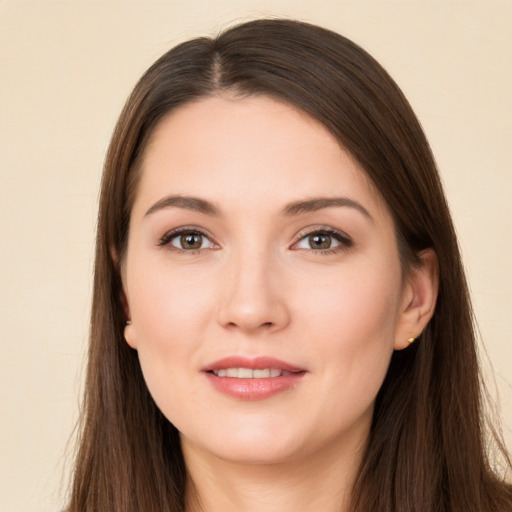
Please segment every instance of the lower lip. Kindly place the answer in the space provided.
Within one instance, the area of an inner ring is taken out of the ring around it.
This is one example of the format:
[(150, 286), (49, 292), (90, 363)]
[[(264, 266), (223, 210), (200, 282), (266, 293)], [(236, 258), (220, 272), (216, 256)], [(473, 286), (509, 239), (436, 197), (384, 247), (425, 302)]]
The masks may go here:
[(293, 388), (297, 385), (304, 376), (306, 372), (299, 372), (283, 376), (259, 379), (255, 378), (249, 379), (244, 379), (225, 377), (219, 377), (212, 373), (207, 372), (206, 376), (215, 389), (228, 396), (242, 400), (253, 401), (266, 399)]

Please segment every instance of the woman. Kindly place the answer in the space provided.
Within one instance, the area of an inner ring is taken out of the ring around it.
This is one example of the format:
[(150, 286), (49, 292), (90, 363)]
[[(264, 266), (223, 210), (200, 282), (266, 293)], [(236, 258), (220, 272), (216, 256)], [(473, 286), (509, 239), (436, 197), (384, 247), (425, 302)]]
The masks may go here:
[[(512, 493), (489, 461), (470, 304), (454, 231), (431, 151), (418, 122), (400, 90), (378, 63), (349, 40), (319, 27), (286, 20), (258, 20), (232, 28), (214, 39), (201, 38), (181, 44), (159, 59), (138, 82), (121, 115), (106, 160), (100, 203), (90, 347), (82, 432), (69, 511), (213, 511), (220, 510), (425, 511), (504, 511), (512, 508)], [(509, 469), (509, 459), (495, 435), (493, 440)]]

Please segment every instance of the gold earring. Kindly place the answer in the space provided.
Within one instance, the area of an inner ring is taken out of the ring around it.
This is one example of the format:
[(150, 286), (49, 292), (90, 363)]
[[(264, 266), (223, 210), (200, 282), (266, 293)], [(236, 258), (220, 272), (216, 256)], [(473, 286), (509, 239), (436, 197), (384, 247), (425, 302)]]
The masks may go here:
[(411, 344), (415, 341), (415, 337), (411, 337), (407, 339), (408, 343)]

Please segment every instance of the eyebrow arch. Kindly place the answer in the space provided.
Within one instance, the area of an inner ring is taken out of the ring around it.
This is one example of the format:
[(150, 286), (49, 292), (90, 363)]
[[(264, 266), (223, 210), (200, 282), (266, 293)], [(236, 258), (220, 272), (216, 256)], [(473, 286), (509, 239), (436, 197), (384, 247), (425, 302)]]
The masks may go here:
[(354, 208), (372, 221), (374, 221), (374, 219), (366, 208), (358, 202), (346, 197), (328, 198), (320, 197), (306, 200), (293, 202), (289, 204), (284, 208), (283, 213), (286, 216), (295, 216), (320, 210), (325, 208), (334, 207), (347, 207)]
[(147, 216), (159, 210), (170, 207), (175, 207), (194, 211), (212, 216), (220, 216), (220, 210), (210, 202), (200, 198), (187, 196), (175, 195), (170, 195), (161, 199), (149, 208), (145, 214)]

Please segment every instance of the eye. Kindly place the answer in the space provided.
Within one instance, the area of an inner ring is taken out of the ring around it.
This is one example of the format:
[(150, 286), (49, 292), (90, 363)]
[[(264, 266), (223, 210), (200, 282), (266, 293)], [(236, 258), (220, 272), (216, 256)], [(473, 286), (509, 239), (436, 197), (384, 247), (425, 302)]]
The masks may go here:
[(328, 229), (319, 229), (306, 234), (291, 248), (296, 249), (303, 249), (326, 253), (334, 252), (345, 249), (352, 246), (353, 243), (348, 236), (343, 233), (330, 228)]
[(215, 244), (210, 240), (208, 236), (198, 230), (188, 229), (182, 229), (180, 230), (174, 230), (165, 234), (161, 239), (158, 245), (161, 246), (167, 246), (178, 251), (191, 252), (193, 253), (205, 249), (216, 248)]

